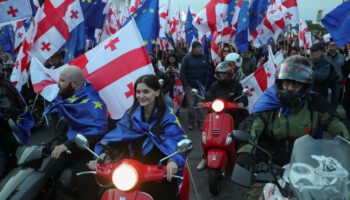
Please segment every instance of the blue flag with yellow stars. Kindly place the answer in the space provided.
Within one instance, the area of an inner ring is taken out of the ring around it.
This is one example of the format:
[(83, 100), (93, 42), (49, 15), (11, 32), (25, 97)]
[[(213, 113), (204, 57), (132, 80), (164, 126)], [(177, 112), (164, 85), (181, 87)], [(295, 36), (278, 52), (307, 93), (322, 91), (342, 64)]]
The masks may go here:
[(194, 38), (198, 38), (198, 32), (196, 28), (194, 27), (192, 23), (193, 19), (192, 14), (190, 10), (190, 8), (188, 8), (188, 9), (185, 25), (186, 40), (188, 44), (192, 44), (192, 42)]
[(6, 26), (2, 26), (0, 30), (0, 46), (2, 46), (2, 50), (3, 52), (7, 52), (12, 54), (13, 57), (14, 55), (14, 41), (15, 37), (14, 36), (14, 32), (11, 25), (4, 25)]
[(106, 16), (107, 15), (103, 14), (103, 11), (106, 5), (106, 3), (101, 0), (80, 0), (80, 3), (84, 18), (84, 23), (86, 27), (97, 28), (101, 29), (103, 26)]
[(86, 40), (85, 33), (85, 26), (84, 22), (82, 22), (71, 31), (70, 36), (65, 45), (64, 51), (65, 53), (64, 64), (69, 62), (71, 61), (82, 54), (85, 46), (85, 38)]
[(131, 14), (127, 21), (124, 24), (124, 25), (128, 23), (132, 16), (134, 18), (141, 35), (144, 41), (144, 43), (148, 52), (150, 53), (152, 49), (152, 40), (154, 40), (159, 37), (159, 31), (160, 27), (159, 20), (159, 0), (147, 0), (132, 14)]
[(243, 0), (242, 3), (238, 19), (238, 23), (237, 30), (235, 38), (235, 42), (236, 46), (239, 51), (240, 52), (244, 52), (242, 51), (248, 50), (248, 34), (249, 16), (249, 12), (248, 7), (249, 1), (247, 0)]
[[(113, 130), (105, 135), (101, 141), (105, 141), (113, 143), (128, 143), (131, 155), (129, 156), (133, 157), (133, 150), (132, 145), (133, 143), (146, 137), (143, 143), (142, 148), (142, 154), (145, 155), (149, 153), (153, 148), (157, 148), (166, 155), (170, 155), (176, 151), (176, 147), (178, 142), (188, 137), (182, 128), (178, 119), (174, 113), (172, 108), (167, 105), (166, 111), (162, 119), (161, 126), (162, 128), (159, 135), (155, 135), (155, 131), (157, 108), (153, 112), (151, 123), (143, 122), (141, 110), (142, 110), (140, 104), (135, 110), (131, 117), (133, 124), (132, 128), (129, 130), (129, 114), (130, 110), (124, 114), (123, 118), (117, 123), (117, 127)], [(179, 168), (183, 168), (185, 163), (185, 157), (181, 155), (176, 155), (171, 158), (176, 162), (176, 163)], [(95, 147), (95, 151), (98, 155), (104, 150), (99, 141)]]
[(69, 127), (67, 132), (67, 136), (68, 140), (72, 139), (79, 133), (83, 135), (102, 135), (106, 133), (107, 127), (107, 110), (106, 105), (92, 85), (89, 81), (85, 80), (83, 86), (77, 91), (71, 97), (64, 99), (59, 95), (55, 98), (53, 102), (47, 107), (43, 114), (44, 117), (47, 114), (58, 114), (58, 117), (65, 117), (69, 123)]
[(350, 24), (350, 0), (343, 1), (344, 2), (329, 13), (322, 18), (322, 23), (327, 30), (331, 35), (334, 41), (337, 45), (337, 46), (342, 47), (350, 41), (349, 33), (348, 32)]
[[(19, 139), (22, 144), (27, 144), (29, 143), (30, 135), (30, 129), (32, 128), (34, 124), (34, 120), (32, 115), (25, 101), (21, 95), (18, 91), (16, 87), (12, 84), (12, 82), (6, 79), (2, 79), (9, 83), (10, 86), (16, 91), (17, 95), (21, 98), (22, 104), (21, 108), (20, 109), (20, 113), (15, 121), (17, 128), (21, 131), (18, 133), (16, 133), (17, 138)], [(0, 110), (0, 117), (3, 115)]]
[(259, 24), (261, 24), (266, 14), (267, 9), (270, 4), (273, 1), (271, 0), (254, 0), (249, 9), (249, 14), (250, 12), (249, 19), (249, 30), (251, 35), (253, 32)]
[(227, 20), (230, 27), (233, 26), (232, 22), (235, 10), (238, 3), (238, 0), (229, 0), (227, 12)]

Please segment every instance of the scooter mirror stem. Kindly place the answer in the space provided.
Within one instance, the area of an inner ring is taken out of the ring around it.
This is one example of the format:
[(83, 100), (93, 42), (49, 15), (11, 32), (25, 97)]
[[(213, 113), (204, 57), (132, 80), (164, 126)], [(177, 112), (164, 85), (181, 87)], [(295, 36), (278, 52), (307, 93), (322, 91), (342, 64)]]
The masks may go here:
[(178, 154), (178, 151), (174, 152), (174, 153), (167, 156), (161, 159), (158, 164), (158, 168), (161, 169), (162, 167), (162, 165), (163, 161), (164, 161), (177, 154)]
[(269, 163), (271, 161), (272, 163), (272, 155), (266, 150), (262, 148), (256, 144), (250, 139), (248, 141), (249, 145), (250, 144), (261, 151), (262, 152), (266, 154), (269, 158)]

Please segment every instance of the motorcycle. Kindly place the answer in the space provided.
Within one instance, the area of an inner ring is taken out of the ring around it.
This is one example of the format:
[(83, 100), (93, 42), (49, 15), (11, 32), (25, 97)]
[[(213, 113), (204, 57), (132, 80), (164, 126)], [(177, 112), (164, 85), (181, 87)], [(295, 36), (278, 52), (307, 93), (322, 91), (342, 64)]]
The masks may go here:
[[(206, 159), (208, 168), (209, 186), (209, 190), (213, 195), (217, 195), (221, 191), (220, 179), (224, 178), (226, 173), (230, 174), (237, 158), (235, 151), (235, 144), (231, 136), (231, 134), (234, 129), (234, 120), (231, 115), (225, 112), (230, 110), (235, 111), (239, 103), (234, 103), (225, 101), (224, 99), (218, 98), (211, 102), (206, 102), (202, 104), (202, 107), (206, 109), (210, 109), (213, 111), (206, 116), (203, 124), (201, 141), (204, 154), (204, 156)], [(244, 89), (242, 95), (236, 98), (234, 101), (235, 102), (239, 99), (249, 94), (249, 90)], [(196, 89), (192, 89), (192, 93), (196, 95), (202, 99), (205, 99), (198, 95), (198, 91)]]
[(267, 183), (264, 187), (262, 196), (265, 200), (288, 199), (297, 199), (309, 200), (316, 199), (320, 200), (335, 199), (345, 200), (350, 198), (350, 160), (348, 159), (350, 155), (350, 142), (340, 136), (336, 136), (333, 140), (319, 139), (314, 139), (308, 135), (302, 136), (295, 141), (293, 149), (290, 163), (282, 167), (277, 165), (273, 164), (271, 154), (266, 150), (257, 145), (250, 139), (250, 135), (243, 131), (234, 131), (233, 136), (237, 140), (249, 143), (268, 156), (268, 161), (266, 166), (256, 166), (253, 172), (236, 164), (232, 177), (232, 181), (246, 187), (250, 187), (257, 182)]
[[(145, 165), (133, 159), (122, 159), (117, 162), (111, 162), (106, 160), (106, 157), (100, 156), (96, 154), (88, 147), (89, 145), (87, 139), (82, 135), (78, 134), (75, 138), (75, 143), (79, 148), (87, 150), (97, 157), (97, 163), (96, 170), (77, 173), (77, 176), (88, 174), (93, 174), (100, 178), (102, 177), (104, 181), (108, 180), (112, 180), (113, 185), (105, 184), (104, 185), (107, 189), (103, 190), (102, 200), (119, 200), (121, 199), (150, 200), (154, 199), (149, 194), (139, 191), (139, 188), (142, 183), (150, 181), (160, 181), (166, 178), (166, 169), (162, 162), (177, 154), (188, 155), (193, 147), (191, 140), (187, 139), (178, 142), (176, 152), (160, 160), (158, 165)], [(102, 142), (105, 149), (105, 156), (110, 151), (106, 142)], [(183, 179), (183, 177), (172, 174), (172, 178)], [(189, 197), (189, 190), (187, 194), (183, 195)]]
[[(19, 147), (16, 152), (17, 163), (17, 167), (11, 170), (4, 178), (0, 183), (0, 200), (8, 200), (37, 199), (41, 196), (45, 196), (44, 192), (50, 192), (47, 190), (50, 186), (50, 179), (40, 170), (44, 164), (44, 160), (51, 155), (52, 147), (54, 147), (54, 144), (58, 137), (59, 137), (68, 130), (68, 123), (65, 118), (61, 118), (57, 123), (55, 128), (56, 136), (49, 142), (38, 145), (23, 145)], [(14, 130), (16, 130), (14, 122), (9, 125)], [(69, 149), (66, 153), (70, 153)]]

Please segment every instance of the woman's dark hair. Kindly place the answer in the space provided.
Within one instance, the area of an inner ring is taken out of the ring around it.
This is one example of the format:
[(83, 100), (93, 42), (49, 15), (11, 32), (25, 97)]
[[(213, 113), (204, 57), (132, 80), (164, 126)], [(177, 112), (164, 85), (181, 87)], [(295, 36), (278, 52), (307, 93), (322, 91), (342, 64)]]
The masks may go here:
[(175, 66), (172, 67), (178, 68), (178, 60), (175, 54), (173, 53), (172, 53), (168, 55), (166, 59), (166, 62), (165, 66), (167, 69), (170, 65), (169, 60), (170, 57), (174, 57), (175, 59)]
[(151, 74), (147, 74), (149, 75), (144, 75), (138, 78), (135, 83), (134, 86), (135, 95), (134, 102), (131, 108), (128, 116), (129, 122), (129, 129), (131, 129), (133, 125), (132, 120), (132, 116), (137, 107), (138, 107), (139, 103), (136, 98), (136, 89), (138, 84), (143, 83), (153, 90), (160, 90), (160, 94), (159, 96), (155, 98), (155, 108), (158, 108), (156, 119), (157, 119), (155, 127), (154, 133), (158, 135), (160, 134), (161, 126), (161, 122), (164, 115), (166, 111), (166, 104), (162, 94), (161, 87), (156, 76)]

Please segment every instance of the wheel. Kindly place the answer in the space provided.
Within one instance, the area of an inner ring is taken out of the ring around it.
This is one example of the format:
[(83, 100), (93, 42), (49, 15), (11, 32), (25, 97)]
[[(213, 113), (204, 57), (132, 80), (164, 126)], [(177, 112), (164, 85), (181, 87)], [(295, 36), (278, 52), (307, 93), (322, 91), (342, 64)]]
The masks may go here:
[(221, 183), (220, 178), (221, 180), (221, 174), (220, 169), (208, 169), (209, 185), (209, 189), (210, 193), (214, 195), (218, 195), (221, 189)]

